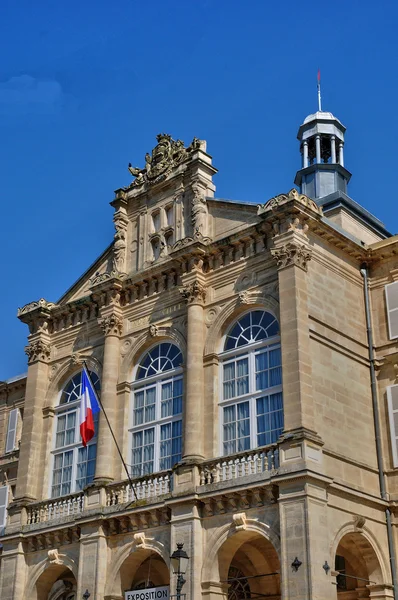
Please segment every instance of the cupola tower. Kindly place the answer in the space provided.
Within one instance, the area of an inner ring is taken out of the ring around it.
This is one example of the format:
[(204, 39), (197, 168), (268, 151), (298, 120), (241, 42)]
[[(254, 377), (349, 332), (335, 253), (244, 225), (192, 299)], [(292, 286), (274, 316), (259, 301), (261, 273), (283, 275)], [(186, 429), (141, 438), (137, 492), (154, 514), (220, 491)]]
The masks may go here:
[(346, 128), (332, 113), (319, 110), (317, 112), (306, 117), (298, 132), (298, 136), (302, 158), (302, 168), (296, 173), (295, 182), (302, 193), (314, 199), (322, 198), (336, 192), (347, 193), (347, 185), (352, 175), (344, 166), (344, 136)]

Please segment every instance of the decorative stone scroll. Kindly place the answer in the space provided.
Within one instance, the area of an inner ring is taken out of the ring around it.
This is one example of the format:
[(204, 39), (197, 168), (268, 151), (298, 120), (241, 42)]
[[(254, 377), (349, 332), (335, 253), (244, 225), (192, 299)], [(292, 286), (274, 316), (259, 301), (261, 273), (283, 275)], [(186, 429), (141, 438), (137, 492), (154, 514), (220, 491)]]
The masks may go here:
[(43, 309), (50, 309), (56, 305), (55, 303), (49, 302), (43, 298), (42, 298), (37, 301), (34, 301), (29, 303), (18, 309), (17, 315), (18, 317), (22, 315), (32, 311), (40, 308)]
[(146, 183), (149, 184), (155, 184), (163, 180), (170, 174), (173, 169), (191, 158), (192, 153), (205, 146), (203, 142), (195, 137), (188, 148), (184, 148), (184, 142), (180, 140), (173, 140), (169, 134), (162, 133), (156, 136), (158, 144), (152, 150), (151, 154), (147, 153), (145, 157), (145, 167), (142, 169), (133, 167), (129, 162), (128, 170), (135, 179), (130, 187), (139, 187)]
[(272, 256), (276, 259), (279, 270), (293, 265), (297, 266), (306, 271), (308, 262), (311, 258), (312, 253), (310, 248), (304, 244), (298, 244), (291, 242), (286, 242), (283, 246), (276, 248), (272, 248), (271, 251)]
[(205, 301), (206, 295), (206, 289), (204, 285), (203, 285), (198, 281), (196, 280), (180, 289), (180, 293), (185, 300), (187, 304), (201, 304)]
[(99, 324), (101, 327), (105, 336), (114, 335), (118, 336), (122, 334), (123, 325), (123, 321), (122, 317), (118, 315), (113, 313), (113, 314), (106, 316), (99, 320)]
[(322, 209), (317, 205), (315, 201), (303, 194), (300, 194), (294, 187), (286, 194), (281, 194), (277, 196), (272, 198), (262, 205), (258, 205), (258, 210), (257, 214), (259, 215), (265, 212), (272, 211), (276, 210), (285, 204), (294, 200), (298, 202), (307, 208), (320, 215), (322, 215)]
[(28, 357), (28, 363), (31, 363), (37, 360), (46, 361), (50, 358), (51, 346), (40, 339), (30, 344), (25, 348), (25, 352)]
[(109, 272), (99, 273), (98, 271), (90, 280), (91, 287), (92, 286), (98, 285), (112, 279), (121, 279), (121, 275), (118, 271), (113, 270)]

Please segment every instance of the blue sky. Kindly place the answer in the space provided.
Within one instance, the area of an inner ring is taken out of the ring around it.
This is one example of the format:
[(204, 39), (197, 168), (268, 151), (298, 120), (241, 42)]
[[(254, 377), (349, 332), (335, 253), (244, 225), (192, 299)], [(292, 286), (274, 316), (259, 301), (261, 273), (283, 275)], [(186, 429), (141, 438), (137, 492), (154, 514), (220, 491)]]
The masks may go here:
[(111, 202), (114, 190), (131, 182), (126, 163), (144, 165), (144, 154), (154, 146), (156, 133), (166, 132), (189, 143), (194, 136), (205, 139), (219, 173), (216, 177), (217, 196), (259, 202), (290, 189), (300, 162), (296, 133), (305, 116), (316, 110), (316, 73), (321, 67), (323, 108), (337, 115), (347, 127), (345, 162), (352, 174), (349, 195), (382, 219), (393, 234), (398, 230), (397, 201), (395, 197), (396, 141), (398, 135), (397, 86), (397, 3), (393, 0), (316, 2), (249, 0), (154, 0), (148, 2), (129, 0), (93, 0), (58, 2), (51, 0), (2, 0), (0, 7), (0, 120), (1, 212), (0, 229), (2, 290), (1, 311), (0, 380), (26, 371), (26, 327), (16, 319), (16, 308), (41, 297), (55, 302), (109, 244), (113, 234)]

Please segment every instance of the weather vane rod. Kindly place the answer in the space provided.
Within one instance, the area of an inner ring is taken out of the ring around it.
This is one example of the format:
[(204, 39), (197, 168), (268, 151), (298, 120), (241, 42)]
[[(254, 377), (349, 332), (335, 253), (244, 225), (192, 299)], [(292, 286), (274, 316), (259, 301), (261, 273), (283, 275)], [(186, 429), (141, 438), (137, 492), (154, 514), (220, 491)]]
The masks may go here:
[(317, 84), (318, 102), (318, 111), (321, 112), (322, 112), (321, 101), (321, 88), (320, 84), (321, 78), (320, 73), (320, 69), (318, 69), (317, 80)]

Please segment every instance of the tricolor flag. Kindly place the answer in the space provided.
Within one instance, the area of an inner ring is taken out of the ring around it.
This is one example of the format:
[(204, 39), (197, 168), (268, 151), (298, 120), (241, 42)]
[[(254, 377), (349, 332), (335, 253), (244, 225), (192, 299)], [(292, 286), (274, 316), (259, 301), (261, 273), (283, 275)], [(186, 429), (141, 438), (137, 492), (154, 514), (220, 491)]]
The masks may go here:
[(84, 447), (93, 438), (95, 433), (94, 424), (94, 414), (100, 412), (100, 406), (97, 395), (87, 371), (84, 366), (82, 373), (82, 389), (80, 401), (80, 433)]
[(318, 87), (320, 86), (321, 76), (320, 69), (318, 69), (317, 78)]

